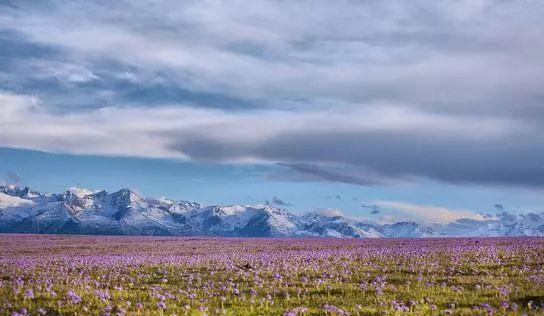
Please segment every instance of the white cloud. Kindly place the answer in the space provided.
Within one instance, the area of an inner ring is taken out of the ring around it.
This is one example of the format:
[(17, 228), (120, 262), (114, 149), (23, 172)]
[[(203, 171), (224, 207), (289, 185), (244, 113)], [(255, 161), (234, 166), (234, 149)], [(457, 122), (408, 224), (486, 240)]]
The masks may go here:
[(544, 12), (541, 4), (524, 1), (501, 3), (494, 1), (471, 1), (451, 3), (447, 1), (418, 1), (409, 3), (374, 1), (340, 1), (332, 4), (309, 1), (228, 1), (180, 2), (176, 1), (146, 2), (103, 5), (90, 2), (60, 2), (47, 13), (33, 6), (0, 14), (0, 26), (23, 34), (33, 41), (67, 50), (69, 58), (85, 63), (107, 59), (145, 71), (165, 72), (181, 86), (200, 91), (220, 93), (277, 104), (292, 99), (308, 99), (313, 107), (327, 99), (337, 104), (357, 105), (366, 100), (400, 100), (412, 106), (433, 106), (446, 102), (456, 103), (449, 111), (473, 111), (473, 104), (486, 108), (494, 108), (512, 98), (526, 98), (538, 92), (544, 81), (542, 58), (544, 43), (541, 34)]
[(324, 209), (318, 209), (313, 211), (314, 214), (316, 214), (324, 216), (331, 217), (344, 216), (343, 212), (340, 210), (336, 208), (326, 208)]
[[(474, 131), (478, 130), (482, 138), (496, 138), (518, 127), (512, 122), (496, 119), (484, 121), (463, 117), (453, 117), (422, 113), (405, 108), (380, 106), (344, 113), (328, 111), (307, 111), (297, 112), (262, 110), (256, 111), (229, 112), (215, 109), (204, 109), (185, 105), (154, 107), (112, 107), (73, 113), (51, 113), (34, 97), (0, 93), (0, 131), (2, 135), (0, 145), (57, 152), (155, 157), (171, 157), (186, 158), (189, 153), (183, 151), (183, 146), (177, 148), (173, 145), (196, 139), (201, 139), (226, 144), (242, 144), (265, 145), (267, 141), (288, 133), (321, 133), (329, 131), (370, 133), (384, 131), (422, 131), (438, 130), (464, 137), (472, 137)], [(276, 162), (274, 158), (251, 151), (246, 152), (241, 151), (230, 156), (233, 160), (250, 160), (266, 162)], [(201, 159), (224, 159), (212, 155)]]
[(413, 204), (395, 201), (379, 201), (374, 203), (381, 207), (399, 212), (401, 213), (396, 216), (390, 216), (386, 219), (390, 221), (393, 217), (418, 219), (430, 223), (447, 223), (462, 218), (466, 218), (479, 219), (478, 215), (468, 210), (460, 209), (453, 209), (445, 207)]
[[(87, 112), (67, 114), (55, 114), (48, 112), (46, 107), (40, 105), (36, 98), (2, 93), (0, 97), (0, 146), (34, 149), (52, 152), (83, 154), (125, 155), (147, 157), (184, 157), (179, 153), (166, 149), (167, 144), (159, 137), (152, 134), (161, 131), (161, 124), (166, 121), (173, 122), (168, 118), (170, 114), (168, 109), (159, 110), (122, 108), (108, 108)], [(183, 111), (178, 111), (179, 116), (183, 117)]]
[(19, 65), (21, 71), (26, 71), (33, 72), (36, 79), (41, 79), (54, 78), (62, 82), (73, 83), (85, 83), (100, 79), (96, 75), (83, 65), (66, 63), (53, 61), (29, 60)]
[(7, 93), (0, 93), (0, 111), (2, 115), (0, 117), (0, 122), (6, 124), (11, 122), (20, 120), (21, 114), (28, 113), (33, 111), (37, 108), (37, 104), (38, 100), (36, 98), (29, 96), (24, 96)]

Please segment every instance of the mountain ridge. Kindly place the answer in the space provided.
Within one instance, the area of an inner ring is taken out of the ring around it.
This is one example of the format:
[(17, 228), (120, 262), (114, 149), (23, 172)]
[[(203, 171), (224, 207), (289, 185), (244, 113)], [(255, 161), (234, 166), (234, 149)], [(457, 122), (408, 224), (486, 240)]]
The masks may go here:
[(481, 219), (462, 218), (445, 224), (425, 224), (412, 221), (401, 221), (389, 224), (382, 224), (350, 218), (339, 214), (329, 214), (314, 212), (298, 215), (272, 205), (204, 205), (198, 202), (143, 198), (135, 192), (127, 188), (111, 193), (103, 190), (94, 192), (85, 189), (73, 188), (59, 194), (47, 194), (31, 190), (29, 187), (0, 186), (0, 233), (40, 233), (63, 234), (116, 235), (169, 235), (192, 236), (255, 237), (293, 237), (390, 238), (480, 236), (544, 236), (544, 213), (532, 213), (517, 215), (506, 212), (499, 213), (495, 216), (486, 216)]

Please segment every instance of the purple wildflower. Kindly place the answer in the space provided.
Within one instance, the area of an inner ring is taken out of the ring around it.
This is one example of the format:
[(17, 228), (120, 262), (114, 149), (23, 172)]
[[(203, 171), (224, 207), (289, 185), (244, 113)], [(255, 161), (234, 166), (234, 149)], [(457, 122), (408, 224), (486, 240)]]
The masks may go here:
[(81, 302), (81, 297), (77, 295), (74, 291), (70, 290), (69, 290), (67, 294), (69, 301), (73, 304), (77, 304)]
[(24, 298), (27, 299), (33, 299), (35, 297), (34, 294), (33, 290), (32, 289), (28, 289), (25, 291)]

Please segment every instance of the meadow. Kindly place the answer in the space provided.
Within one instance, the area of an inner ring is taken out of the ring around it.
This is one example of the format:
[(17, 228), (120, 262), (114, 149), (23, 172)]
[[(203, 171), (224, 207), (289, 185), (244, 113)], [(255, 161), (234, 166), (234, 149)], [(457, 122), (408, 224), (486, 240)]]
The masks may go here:
[(544, 238), (444, 238), (422, 239), (255, 239), (168, 237), (124, 237), (25, 235), (0, 235), (0, 315), (308, 315), (544, 315)]

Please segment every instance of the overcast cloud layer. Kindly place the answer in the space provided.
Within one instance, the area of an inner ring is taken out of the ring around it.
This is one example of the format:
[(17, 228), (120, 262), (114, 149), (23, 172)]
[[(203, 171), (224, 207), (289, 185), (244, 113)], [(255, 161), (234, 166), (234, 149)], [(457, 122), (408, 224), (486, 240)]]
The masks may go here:
[(544, 187), (544, 1), (466, 1), (143, 1), (135, 2), (83, 1), (12, 1), (0, 5), (0, 145), (57, 152), (178, 158), (211, 161), (279, 163), (297, 172), (271, 175), (272, 178), (302, 181), (333, 181), (365, 185), (388, 184), (425, 178), (448, 182)]

